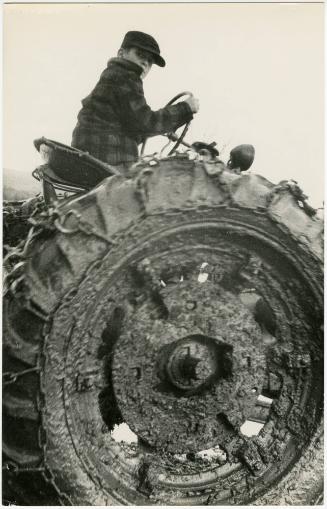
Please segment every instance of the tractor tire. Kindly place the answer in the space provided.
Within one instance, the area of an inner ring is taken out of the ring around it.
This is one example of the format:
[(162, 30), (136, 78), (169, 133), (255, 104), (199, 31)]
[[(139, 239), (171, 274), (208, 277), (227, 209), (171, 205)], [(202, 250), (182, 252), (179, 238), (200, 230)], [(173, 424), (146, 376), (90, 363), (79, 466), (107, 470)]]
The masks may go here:
[[(322, 502), (323, 460), (322, 426), (323, 410), (323, 284), (322, 223), (307, 205), (294, 181), (275, 185), (259, 175), (236, 175), (220, 165), (178, 157), (165, 158), (155, 165), (141, 166), (133, 178), (111, 177), (86, 194), (59, 205), (49, 228), (42, 229), (25, 250), (24, 268), (18, 279), (12, 278), (4, 301), (3, 324), (3, 454), (3, 503), (32, 505), (314, 505)], [(129, 436), (121, 442), (114, 433), (129, 428)], [(245, 424), (260, 425), (260, 432), (245, 432)]]

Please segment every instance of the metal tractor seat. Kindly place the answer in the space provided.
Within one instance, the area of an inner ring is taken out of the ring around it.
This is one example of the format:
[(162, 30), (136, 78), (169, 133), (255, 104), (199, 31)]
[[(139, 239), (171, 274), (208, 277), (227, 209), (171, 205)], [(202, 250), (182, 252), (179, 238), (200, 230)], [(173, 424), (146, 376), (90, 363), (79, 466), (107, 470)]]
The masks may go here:
[(106, 178), (115, 175), (120, 175), (120, 172), (108, 164), (101, 161), (87, 153), (67, 145), (42, 137), (34, 141), (34, 145), (46, 163), (38, 167), (32, 173), (33, 177), (42, 182), (45, 200), (47, 202), (57, 200), (55, 189), (61, 190), (72, 193), (78, 193), (87, 192)]

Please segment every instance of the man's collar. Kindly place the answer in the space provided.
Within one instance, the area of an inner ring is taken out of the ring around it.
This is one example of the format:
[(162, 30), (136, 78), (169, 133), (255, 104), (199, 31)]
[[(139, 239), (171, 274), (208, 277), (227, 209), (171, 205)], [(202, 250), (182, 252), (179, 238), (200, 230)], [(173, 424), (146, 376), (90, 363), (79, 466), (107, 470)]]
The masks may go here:
[(119, 57), (113, 57), (115, 58), (111, 58), (108, 62), (108, 65), (113, 64), (118, 65), (126, 69), (135, 72), (140, 77), (143, 71), (142, 67), (126, 59)]

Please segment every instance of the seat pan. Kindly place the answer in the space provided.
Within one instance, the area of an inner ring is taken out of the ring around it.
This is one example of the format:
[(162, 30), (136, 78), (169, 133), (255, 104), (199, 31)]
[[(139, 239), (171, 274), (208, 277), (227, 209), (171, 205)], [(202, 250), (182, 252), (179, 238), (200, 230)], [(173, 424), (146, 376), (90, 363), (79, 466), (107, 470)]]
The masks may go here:
[(107, 164), (99, 160), (87, 153), (59, 142), (42, 137), (34, 141), (34, 145), (46, 162), (51, 168), (51, 180), (57, 181), (64, 184), (80, 187), (87, 190), (94, 187), (106, 178), (115, 175), (120, 174), (118, 170)]
[(33, 177), (40, 181), (45, 181), (51, 184), (55, 188), (60, 190), (69, 192), (74, 193), (86, 192), (90, 190), (90, 188), (81, 185), (77, 185), (70, 183), (66, 180), (59, 177), (56, 173), (47, 163), (36, 168), (32, 173)]

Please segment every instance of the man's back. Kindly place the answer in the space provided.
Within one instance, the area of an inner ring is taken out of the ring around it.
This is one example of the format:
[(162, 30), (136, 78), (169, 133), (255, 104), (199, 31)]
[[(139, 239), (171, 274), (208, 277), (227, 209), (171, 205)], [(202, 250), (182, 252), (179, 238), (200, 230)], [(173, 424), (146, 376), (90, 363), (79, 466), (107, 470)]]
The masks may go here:
[(127, 109), (124, 105), (124, 96), (128, 95), (132, 96), (137, 92), (143, 95), (143, 86), (140, 78), (141, 70), (135, 63), (119, 58), (113, 58), (108, 63), (107, 68), (103, 71), (99, 80), (92, 92), (82, 101), (82, 108), (78, 116), (78, 123), (73, 133), (72, 146), (87, 151), (93, 156), (110, 164), (116, 165), (126, 162), (134, 162), (138, 156), (137, 144), (142, 140), (129, 126), (129, 117)]

